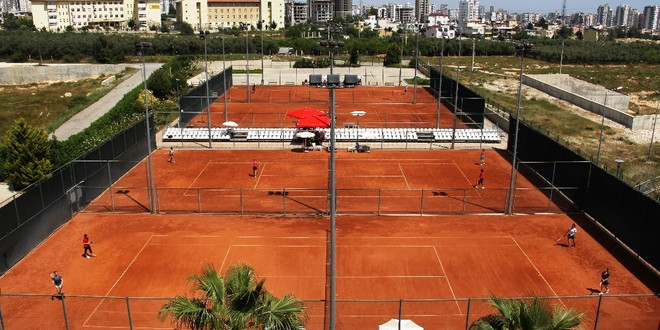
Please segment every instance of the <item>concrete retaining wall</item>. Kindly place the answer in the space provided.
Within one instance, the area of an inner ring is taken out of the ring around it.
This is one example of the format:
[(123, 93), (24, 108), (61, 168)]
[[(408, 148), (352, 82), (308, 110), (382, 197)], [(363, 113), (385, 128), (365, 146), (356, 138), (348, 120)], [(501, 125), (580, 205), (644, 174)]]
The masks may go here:
[(95, 77), (106, 74), (114, 74), (120, 72), (126, 68), (126, 64), (52, 64), (40, 66), (33, 64), (5, 64), (0, 67), (0, 84), (5, 85), (10, 85), (51, 82), (70, 81)]
[(584, 109), (601, 115), (604, 113), (605, 117), (633, 130), (647, 129), (651, 129), (653, 116), (633, 116), (624, 112), (628, 109), (630, 96), (606, 89), (600, 86), (596, 85), (573, 78), (565, 74), (549, 74), (545, 75), (523, 75), (523, 83), (529, 86), (540, 90), (550, 95), (571, 103)]

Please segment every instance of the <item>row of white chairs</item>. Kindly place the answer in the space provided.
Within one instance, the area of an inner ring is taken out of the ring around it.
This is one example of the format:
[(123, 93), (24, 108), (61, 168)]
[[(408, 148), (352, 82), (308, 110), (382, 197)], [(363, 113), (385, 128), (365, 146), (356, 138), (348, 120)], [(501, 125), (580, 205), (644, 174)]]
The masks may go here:
[[(452, 129), (445, 128), (441, 129), (425, 128), (361, 128), (357, 129), (347, 128), (336, 128), (336, 141), (352, 141), (356, 140), (367, 141), (381, 141), (392, 142), (403, 141), (414, 142), (418, 140), (417, 132), (432, 132), (435, 141), (451, 141), (452, 137), (457, 141), (465, 141), (501, 142), (501, 137), (497, 129), (456, 129), (454, 134)], [(247, 141), (292, 141), (298, 131), (292, 128), (244, 128), (240, 131), (247, 131)], [(180, 128), (170, 127), (165, 130), (162, 141), (208, 141), (209, 128)], [(215, 141), (226, 141), (231, 140), (230, 130), (224, 128), (211, 128), (211, 138)], [(326, 141), (330, 139), (330, 129), (317, 129), (324, 132)]]

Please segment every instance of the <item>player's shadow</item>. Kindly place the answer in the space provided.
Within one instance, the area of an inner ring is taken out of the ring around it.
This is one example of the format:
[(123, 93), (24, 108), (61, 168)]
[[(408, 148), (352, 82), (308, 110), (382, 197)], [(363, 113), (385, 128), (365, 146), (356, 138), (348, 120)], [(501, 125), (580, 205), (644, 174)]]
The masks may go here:
[(590, 288), (586, 288), (590, 293), (590, 295), (595, 294), (599, 294), (601, 291), (598, 289)]
[(63, 301), (64, 295), (65, 294), (56, 294), (51, 296), (51, 301), (54, 301), (56, 299), (61, 301), (62, 299)]
[(568, 244), (562, 243), (557, 243), (554, 245), (561, 247), (567, 248), (570, 247)]

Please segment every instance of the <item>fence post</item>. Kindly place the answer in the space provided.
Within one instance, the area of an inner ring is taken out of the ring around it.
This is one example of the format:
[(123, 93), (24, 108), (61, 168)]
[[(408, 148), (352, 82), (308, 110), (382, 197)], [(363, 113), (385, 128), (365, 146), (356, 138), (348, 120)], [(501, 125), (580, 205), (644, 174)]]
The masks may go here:
[(62, 294), (60, 294), (61, 301), (62, 305), (62, 308), (64, 316), (65, 328), (68, 330), (69, 330), (69, 326), (67, 316), (67, 314), (65, 302), (65, 296)]
[(286, 188), (283, 188), (282, 192), (283, 200), (282, 199), (283, 205), (283, 212), (285, 216), (286, 214)]
[(596, 313), (594, 328), (594, 330), (597, 330), (598, 327), (599, 317), (601, 309), (603, 296), (604, 295), (600, 294)]
[(420, 208), (420, 215), (423, 215), (424, 213), (424, 189), (421, 189), (421, 198), (420, 205), (421, 203)]
[(377, 215), (381, 215), (380, 211), (381, 209), (381, 198), (382, 194), (381, 193), (382, 189), (379, 188), (378, 193), (378, 200)]
[(556, 167), (556, 161), (554, 161), (553, 164), (553, 168), (551, 181), (551, 185), (550, 189), (549, 198), (548, 213), (550, 213), (551, 209), (552, 199), (554, 188), (555, 187), (554, 182)]
[(466, 204), (466, 200), (467, 190), (465, 189), (463, 189), (463, 198), (462, 213), (460, 214), (464, 215), (465, 213)]
[(131, 316), (131, 312), (129, 300), (129, 297), (127, 297), (125, 298), (126, 302), (127, 312), (129, 324), (129, 328), (132, 329), (133, 329), (132, 319)]
[(200, 214), (202, 213), (201, 196), (201, 188), (197, 188), (197, 192), (198, 208), (198, 213)]
[(242, 188), (239, 188), (239, 193), (240, 199), (239, 197), (240, 203), (240, 213), (242, 216), (244, 212), (243, 207), (243, 197)]
[(470, 308), (471, 310), (471, 298), (468, 298), (468, 302), (466, 316), (465, 329), (468, 330), (469, 328)]
[(403, 299), (400, 299), (399, 302), (399, 307), (398, 324), (398, 329), (401, 330), (402, 311), (403, 305)]

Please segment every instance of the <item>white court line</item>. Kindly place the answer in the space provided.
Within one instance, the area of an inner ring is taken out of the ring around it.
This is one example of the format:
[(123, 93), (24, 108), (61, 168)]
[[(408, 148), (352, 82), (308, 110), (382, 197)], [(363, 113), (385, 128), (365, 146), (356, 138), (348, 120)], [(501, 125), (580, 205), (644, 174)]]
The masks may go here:
[(266, 164), (265, 162), (262, 167), (261, 165), (259, 168), (260, 169), (259, 174), (257, 179), (257, 183), (256, 181), (253, 189), (256, 189), (262, 175), (264, 171)]
[[(236, 238), (274, 238), (283, 239), (281, 238), (287, 239), (291, 238), (296, 239), (320, 238), (326, 238), (326, 236), (255, 236), (230, 236)], [(183, 238), (187, 237), (202, 238), (225, 238), (229, 236), (210, 235), (171, 235), (159, 234), (155, 234), (151, 236), (162, 237), (183, 237)], [(503, 236), (508, 238), (510, 236)]]
[[(138, 257), (152, 239), (153, 235), (149, 237), (149, 238), (127, 266), (122, 273), (118, 278), (116, 281), (108, 291), (105, 296), (108, 296), (110, 293), (116, 286), (131, 266), (137, 259)], [(96, 312), (104, 301), (105, 299), (104, 297), (101, 301), (93, 311), (88, 317), (83, 324), (83, 327), (86, 327), (87, 322), (88, 322), (92, 315), (96, 313)]]
[(368, 279), (389, 278), (446, 278), (446, 276), (434, 275), (374, 275), (372, 276), (339, 276), (336, 278), (341, 279)]
[(191, 190), (194, 184), (199, 178), (201, 175), (211, 163), (211, 161), (210, 159), (201, 171), (200, 171), (196, 177), (191, 183), (188, 188), (184, 191), (183, 195), (185, 196), (189, 196), (187, 194), (189, 190)]
[[(554, 296), (558, 297), (557, 293), (554, 290), (550, 284), (541, 273), (534, 263), (532, 261), (525, 252), (520, 246), (515, 239), (516, 238), (510, 237), (525, 257), (537, 272), (538, 274), (543, 280), (550, 289)], [(562, 300), (558, 298), (558, 299), (563, 306), (566, 307), (566, 306)]]
[(445, 278), (450, 290), (450, 291), (458, 309), (460, 315), (462, 315), (463, 314), (459, 304), (452, 287), (446, 272), (439, 257), (439, 255), (434, 245), (433, 249), (436, 255), (436, 257), (439, 263), (442, 270), (443, 274), (445, 274)]
[(404, 173), (400, 163), (397, 163), (398, 166), (402, 174), (402, 176), (405, 182), (408, 189), (409, 191), (410, 189), (410, 187), (406, 178), (405, 173)]

